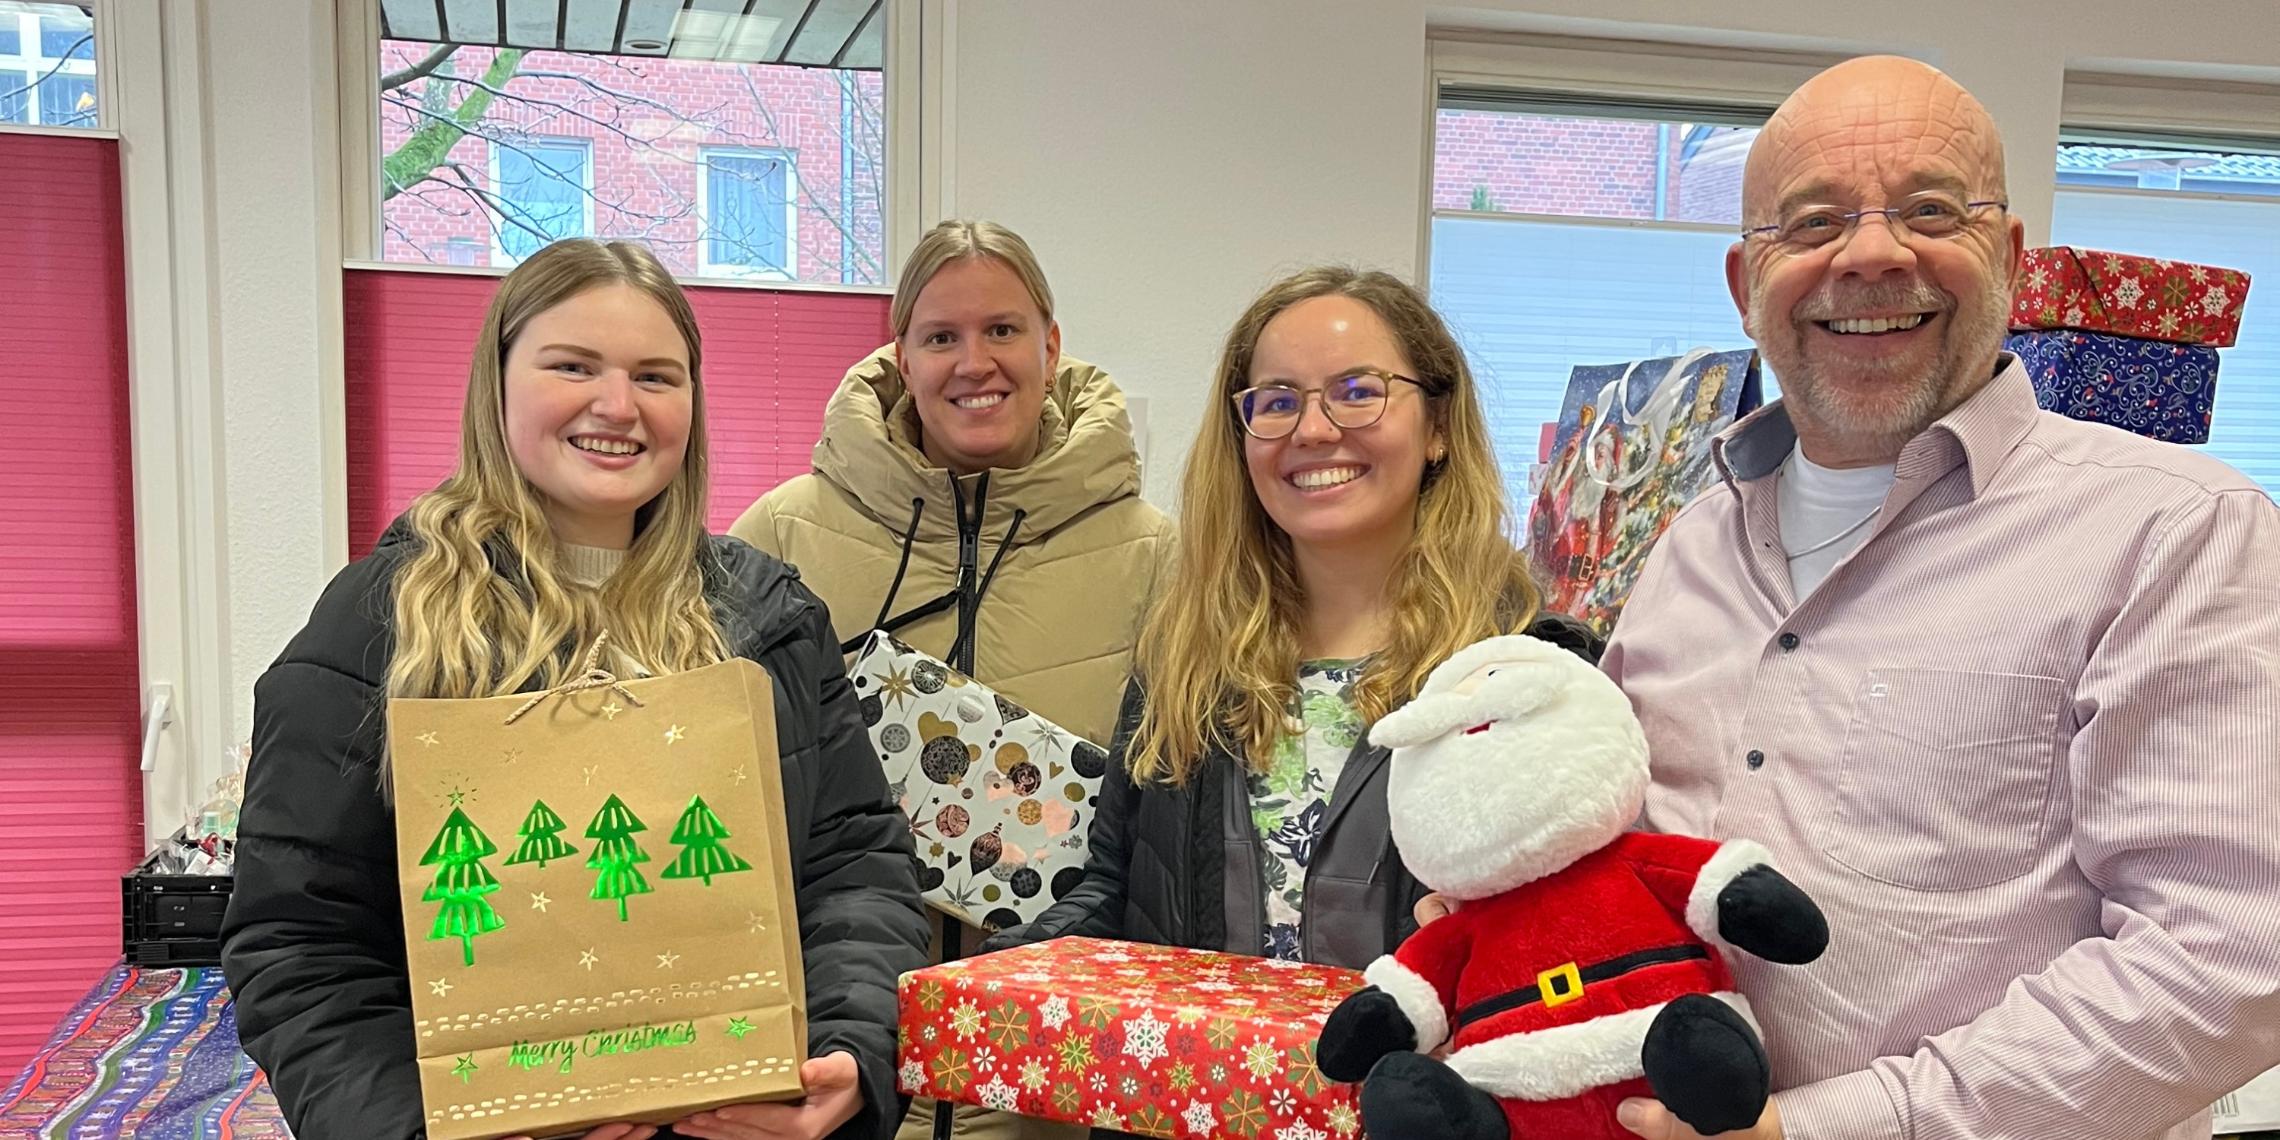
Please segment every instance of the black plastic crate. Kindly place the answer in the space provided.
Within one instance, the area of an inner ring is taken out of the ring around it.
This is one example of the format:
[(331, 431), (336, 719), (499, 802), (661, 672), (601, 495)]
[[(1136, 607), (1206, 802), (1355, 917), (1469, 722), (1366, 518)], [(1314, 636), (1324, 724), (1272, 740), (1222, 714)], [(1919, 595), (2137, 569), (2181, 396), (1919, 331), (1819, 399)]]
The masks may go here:
[(122, 878), (123, 953), (128, 964), (147, 967), (219, 966), (219, 939), (223, 918), (234, 881), (231, 875), (154, 874), (148, 862)]

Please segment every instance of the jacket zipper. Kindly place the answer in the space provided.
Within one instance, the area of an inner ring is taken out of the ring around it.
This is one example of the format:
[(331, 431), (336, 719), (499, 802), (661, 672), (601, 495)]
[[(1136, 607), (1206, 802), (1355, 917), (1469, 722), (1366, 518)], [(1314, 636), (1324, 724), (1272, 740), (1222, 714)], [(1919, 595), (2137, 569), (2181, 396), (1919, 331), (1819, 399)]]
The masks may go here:
[(958, 626), (957, 635), (960, 651), (951, 665), (969, 678), (975, 675), (975, 626), (978, 610), (978, 545), (987, 497), (989, 471), (984, 471), (976, 477), (971, 512), (964, 508), (955, 475), (951, 475), (953, 495), (961, 505), (958, 520), (958, 563), (956, 583), (958, 594)]

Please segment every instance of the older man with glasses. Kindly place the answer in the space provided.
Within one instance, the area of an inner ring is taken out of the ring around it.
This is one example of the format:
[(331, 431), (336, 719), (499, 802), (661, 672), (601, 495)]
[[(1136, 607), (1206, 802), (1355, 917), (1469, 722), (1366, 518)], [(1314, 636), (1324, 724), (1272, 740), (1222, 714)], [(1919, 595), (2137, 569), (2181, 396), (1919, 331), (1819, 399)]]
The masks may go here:
[[(2208, 1105), (2280, 1058), (2280, 510), (2248, 479), (2202, 454), (2039, 412), (2024, 368), (2001, 350), (2024, 228), (2007, 210), (2002, 146), (1986, 109), (1942, 73), (1911, 61), (1868, 57), (1825, 71), (1785, 102), (1756, 141), (1744, 174), (1745, 233), (1727, 257), (1732, 294), (1785, 399), (1731, 429), (1714, 451), (1720, 478), (1678, 517), (1643, 572), (1604, 660), (1645, 721), (1655, 756), (1645, 823), (1658, 830), (1759, 840), (1828, 913), (1833, 944), (1813, 967), (1775, 969), (1738, 955), (1733, 968), (1762, 1021), (1776, 1098), (1752, 1137), (2208, 1138)], [(1627, 1102), (1621, 1122), (1652, 1140), (1695, 1135), (1652, 1101)]]

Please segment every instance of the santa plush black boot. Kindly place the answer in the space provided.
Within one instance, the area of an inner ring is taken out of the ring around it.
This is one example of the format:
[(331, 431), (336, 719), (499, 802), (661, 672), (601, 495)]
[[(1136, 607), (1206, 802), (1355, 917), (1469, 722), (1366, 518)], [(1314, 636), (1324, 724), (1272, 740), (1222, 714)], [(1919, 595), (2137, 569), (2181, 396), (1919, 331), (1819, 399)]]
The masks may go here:
[(1733, 1007), (1708, 995), (1688, 994), (1673, 1000), (1658, 1013), (1645, 1036), (1642, 1058), (1645, 1077), (1662, 1104), (1699, 1134), (1708, 1135), (1751, 1128), (1759, 1121), (1770, 1095), (1770, 1067), (1758, 1035)]
[(1387, 1055), (1375, 1065), (1361, 1087), (1359, 1099), (1364, 1134), (1394, 1140), (1431, 1137), (1437, 1140), (1510, 1140), (1505, 1114), (1491, 1095), (1470, 1085), (1444, 1063), (1411, 1051)]

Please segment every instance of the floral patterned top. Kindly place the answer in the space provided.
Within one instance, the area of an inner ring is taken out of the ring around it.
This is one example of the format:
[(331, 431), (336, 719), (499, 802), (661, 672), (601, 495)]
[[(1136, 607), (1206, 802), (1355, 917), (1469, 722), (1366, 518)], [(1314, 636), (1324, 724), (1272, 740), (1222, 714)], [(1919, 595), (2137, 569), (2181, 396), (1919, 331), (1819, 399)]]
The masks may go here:
[(1266, 903), (1265, 956), (1294, 961), (1300, 957), (1299, 928), (1304, 881), (1337, 781), (1348, 756), (1365, 729), (1350, 697), (1366, 662), (1362, 660), (1319, 660), (1301, 662), (1296, 720), (1302, 728), (1278, 740), (1267, 772), (1249, 774), (1252, 816), (1267, 857), (1263, 860)]

